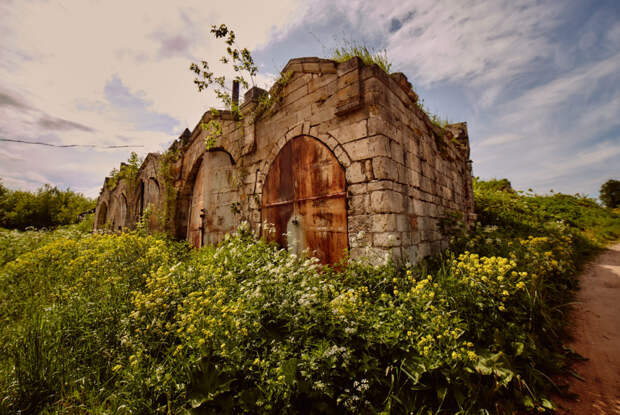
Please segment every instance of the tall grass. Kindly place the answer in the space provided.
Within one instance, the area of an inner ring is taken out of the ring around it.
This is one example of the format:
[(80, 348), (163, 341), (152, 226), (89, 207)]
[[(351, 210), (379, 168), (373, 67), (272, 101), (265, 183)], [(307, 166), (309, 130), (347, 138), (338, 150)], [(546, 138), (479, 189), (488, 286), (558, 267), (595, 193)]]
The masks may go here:
[(582, 197), (521, 195), (504, 183), (476, 183), (475, 195), (480, 224), (470, 231), (454, 223), (452, 249), (410, 268), (393, 264), (377, 267), (353, 260), (335, 269), (322, 267), (313, 259), (295, 256), (253, 236), (245, 227), (218, 246), (192, 251), (184, 244), (138, 233), (108, 235), (53, 232), (43, 236), (29, 232), (5, 234), (23, 248), (6, 255), (0, 271), (0, 413), (287, 413), (489, 413), (551, 410), (552, 375), (562, 371), (567, 357), (562, 345), (567, 310), (580, 264), (608, 241), (620, 237), (620, 216)]

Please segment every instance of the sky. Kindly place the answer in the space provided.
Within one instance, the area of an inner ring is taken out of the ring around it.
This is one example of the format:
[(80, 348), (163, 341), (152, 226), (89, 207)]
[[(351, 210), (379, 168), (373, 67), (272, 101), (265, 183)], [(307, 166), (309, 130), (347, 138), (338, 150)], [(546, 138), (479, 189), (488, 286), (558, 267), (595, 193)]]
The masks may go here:
[[(453, 122), (468, 121), (474, 175), (484, 178), (508, 178), (515, 188), (539, 193), (560, 192), (597, 197), (600, 185), (610, 178), (620, 179), (620, 1), (568, 0), (419, 1), (299, 0), (216, 2), (194, 1), (0, 0), (0, 139), (34, 141), (58, 145), (85, 144), (99, 147), (61, 148), (0, 141), (0, 181), (9, 188), (34, 190), (46, 183), (97, 197), (105, 176), (134, 150), (144, 157), (149, 152), (162, 152), (186, 128), (193, 129), (203, 113), (218, 102), (212, 94), (196, 91), (189, 63), (207, 59), (216, 72), (226, 71), (216, 62), (224, 51), (222, 42), (210, 36), (210, 25), (224, 23), (236, 31), (238, 44), (251, 50), (259, 69), (256, 84), (267, 89), (290, 58), (306, 56), (330, 57), (335, 47), (354, 41), (386, 53), (392, 64), (391, 70), (405, 74), (430, 111)], [(104, 147), (124, 145), (141, 146), (134, 149)]]

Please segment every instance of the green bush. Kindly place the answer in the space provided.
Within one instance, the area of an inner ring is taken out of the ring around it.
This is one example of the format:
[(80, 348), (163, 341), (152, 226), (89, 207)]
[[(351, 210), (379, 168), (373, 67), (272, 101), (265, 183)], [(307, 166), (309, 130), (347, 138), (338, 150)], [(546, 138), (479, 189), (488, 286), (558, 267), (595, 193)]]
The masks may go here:
[(94, 208), (96, 203), (91, 199), (85, 197), (81, 194), (68, 190), (63, 191), (48, 185), (43, 186), (35, 193), (24, 191), (6, 189), (0, 181), (0, 227), (11, 229), (18, 229), (23, 230), (29, 227), (38, 228), (54, 228), (58, 226), (78, 223), (80, 219), (80, 214)]
[[(567, 356), (562, 344), (567, 307), (576, 284), (575, 275), (582, 261), (607, 241), (620, 236), (620, 217), (587, 199), (573, 196), (523, 196), (494, 185), (481, 186), (477, 181), (475, 194), (480, 223), (467, 233), (455, 237), (451, 250), (410, 268), (393, 264), (377, 267), (352, 259), (334, 268), (320, 266), (316, 260), (293, 255), (253, 236), (245, 226), (218, 246), (189, 251), (187, 245), (136, 232), (119, 235), (84, 234), (77, 231), (5, 233), (7, 239), (15, 238), (20, 248), (5, 255), (0, 274), (0, 355), (0, 413), (198, 413), (465, 413), (509, 413), (516, 410), (551, 410), (553, 404), (548, 397), (555, 387), (551, 377), (563, 369)], [(10, 251), (11, 242), (1, 246)]]

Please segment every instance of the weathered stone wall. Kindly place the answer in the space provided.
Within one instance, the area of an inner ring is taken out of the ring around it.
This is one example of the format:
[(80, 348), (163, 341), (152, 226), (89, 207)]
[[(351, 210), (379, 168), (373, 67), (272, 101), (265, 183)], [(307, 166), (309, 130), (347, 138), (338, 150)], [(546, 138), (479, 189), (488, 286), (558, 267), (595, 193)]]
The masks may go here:
[[(309, 228), (301, 242), (321, 254), (320, 238), (329, 238), (330, 223), (336, 228), (333, 198), (345, 197), (345, 239), (353, 257), (368, 256), (379, 262), (388, 254), (398, 259), (415, 261), (446, 246), (449, 239), (440, 233), (439, 221), (450, 212), (459, 212), (467, 221), (472, 211), (472, 184), (467, 129), (464, 123), (439, 129), (416, 104), (417, 98), (403, 74), (387, 75), (375, 65), (366, 66), (357, 58), (342, 63), (316, 58), (292, 59), (282, 71), (288, 81), (275, 84), (270, 93), (272, 106), (257, 117), (258, 98), (265, 92), (255, 88), (247, 92), (240, 111), (245, 115), (242, 121), (233, 120), (229, 112), (222, 111), (217, 117), (222, 124), (223, 132), (212, 149), (206, 150), (205, 141), (208, 133), (201, 128), (213, 115), (208, 111), (190, 134), (188, 130), (170, 147), (171, 157), (148, 156), (139, 174), (138, 185), (122, 182), (112, 189), (105, 185), (98, 201), (95, 228), (111, 227), (115, 229), (134, 226), (146, 204), (151, 204), (154, 211), (166, 211), (167, 215), (153, 214), (152, 226), (170, 231), (179, 238), (189, 238), (195, 246), (218, 241), (242, 221), (248, 221), (257, 232), (261, 232), (265, 209), (280, 206), (295, 206), (290, 209), (278, 208), (285, 215), (280, 232), (290, 231), (301, 214), (301, 226)], [(287, 155), (284, 160), (311, 169), (326, 163), (324, 146), (332, 153), (346, 179), (344, 195), (322, 192), (321, 187), (329, 188), (335, 176), (320, 172), (306, 175), (293, 171), (297, 181), (290, 187), (310, 186), (312, 194), (290, 200), (279, 194), (277, 186), (285, 186), (285, 178), (271, 178), (270, 183), (276, 183), (276, 202), (267, 205), (262, 189), (269, 174), (287, 174), (270, 172), (273, 163), (289, 142), (302, 139), (312, 154), (306, 162), (294, 155)], [(161, 167), (163, 158), (169, 159), (170, 169)], [(161, 170), (168, 171), (163, 178)]]

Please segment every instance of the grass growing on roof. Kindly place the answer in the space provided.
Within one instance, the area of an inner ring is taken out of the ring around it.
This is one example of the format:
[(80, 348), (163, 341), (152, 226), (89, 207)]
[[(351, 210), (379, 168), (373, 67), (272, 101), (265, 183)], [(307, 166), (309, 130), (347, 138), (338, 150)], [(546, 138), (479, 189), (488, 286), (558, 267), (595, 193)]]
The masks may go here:
[(343, 46), (333, 48), (331, 60), (332, 59), (338, 62), (344, 62), (354, 57), (359, 57), (365, 65), (377, 64), (389, 76), (392, 64), (388, 58), (386, 50), (378, 51), (373, 48), (361, 43), (353, 41), (345, 41)]

